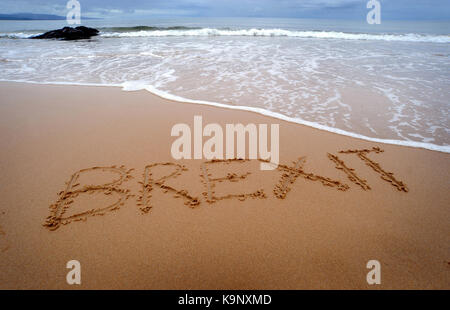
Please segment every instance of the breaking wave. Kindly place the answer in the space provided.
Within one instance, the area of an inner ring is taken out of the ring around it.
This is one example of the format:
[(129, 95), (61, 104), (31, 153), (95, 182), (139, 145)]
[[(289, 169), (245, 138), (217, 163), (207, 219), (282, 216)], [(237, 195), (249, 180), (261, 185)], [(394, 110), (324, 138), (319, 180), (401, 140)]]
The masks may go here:
[[(379, 34), (357, 33), (352, 33), (332, 31), (296, 31), (281, 29), (256, 29), (258, 28), (249, 29), (209, 28), (205, 28), (178, 26), (166, 27), (137, 26), (132, 27), (110, 27), (100, 28), (101, 36), (109, 38), (136, 37), (166, 37), (189, 36), (246, 36), (269, 37), (290, 37), (307, 38), (330, 39), (355, 40), (399, 41), (408, 42), (448, 43), (450, 43), (450, 35), (429, 35), (413, 33), (403, 34)], [(23, 39), (31, 37), (41, 33), (14, 32), (12, 33), (0, 33), (0, 38)]]
[(128, 28), (106, 28), (102, 30), (101, 36), (106, 37), (154, 37), (177, 36), (250, 36), (273, 37), (291, 37), (308, 38), (331, 39), (358, 40), (400, 41), (411, 42), (449, 43), (450, 43), (450, 36), (446, 35), (425, 35), (412, 33), (406, 34), (378, 34), (356, 33), (350, 33), (331, 31), (294, 31), (282, 29), (244, 29), (236, 30), (226, 29), (204, 28), (171, 27), (167, 28), (139, 26)]

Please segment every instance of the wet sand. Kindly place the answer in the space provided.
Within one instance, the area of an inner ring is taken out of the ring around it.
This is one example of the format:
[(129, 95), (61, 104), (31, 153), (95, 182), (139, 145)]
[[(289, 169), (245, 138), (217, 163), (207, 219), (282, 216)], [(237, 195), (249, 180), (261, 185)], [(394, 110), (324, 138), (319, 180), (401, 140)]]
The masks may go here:
[[(144, 91), (125, 92), (117, 88), (77, 86), (38, 85), (2, 82), (0, 86), (0, 198), (0, 289), (384, 289), (450, 289), (450, 227), (449, 154), (421, 149), (369, 142), (282, 121), (254, 113), (168, 101)], [(193, 124), (194, 115), (202, 115), (203, 123), (234, 124), (280, 124), (280, 166), (272, 171), (261, 171), (257, 160), (241, 161), (174, 160), (171, 155), (171, 127), (177, 123)], [(82, 270), (82, 284), (70, 286), (66, 282), (66, 262), (78, 259)], [(367, 285), (368, 260), (378, 260), (381, 265), (381, 285)]]

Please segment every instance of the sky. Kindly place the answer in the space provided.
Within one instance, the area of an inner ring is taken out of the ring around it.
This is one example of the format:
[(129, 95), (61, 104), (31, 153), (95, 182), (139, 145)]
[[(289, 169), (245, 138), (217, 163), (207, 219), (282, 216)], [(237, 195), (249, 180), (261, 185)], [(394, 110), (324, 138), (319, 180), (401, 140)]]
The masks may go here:
[[(364, 18), (369, 10), (366, 6), (368, 0), (78, 0), (81, 5), (81, 16), (101, 18), (116, 18), (167, 17), (267, 17), (290, 18), (316, 18), (339, 19), (359, 19)], [(378, 0), (381, 4), (381, 13), (384, 20), (392, 19), (413, 20), (450, 20), (450, 0)], [(67, 12), (66, 4), (68, 0), (0, 0), (0, 13), (4, 14), (25, 12), (29, 13), (50, 14), (65, 16)]]

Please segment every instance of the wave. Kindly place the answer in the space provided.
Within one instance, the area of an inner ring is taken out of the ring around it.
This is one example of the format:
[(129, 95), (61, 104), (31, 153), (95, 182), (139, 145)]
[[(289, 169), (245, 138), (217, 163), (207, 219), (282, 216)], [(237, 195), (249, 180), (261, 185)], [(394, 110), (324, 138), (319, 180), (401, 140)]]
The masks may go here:
[(131, 27), (108, 27), (100, 28), (98, 29), (102, 31), (113, 32), (123, 32), (144, 31), (162, 31), (181, 30), (190, 30), (201, 29), (200, 27), (196, 27), (176, 26), (167, 27), (145, 26), (133, 26)]
[(184, 103), (189, 103), (214, 106), (223, 108), (246, 111), (252, 112), (289, 122), (303, 125), (317, 129), (368, 141), (388, 144), (420, 148), (447, 153), (450, 153), (450, 146), (448, 145), (442, 146), (429, 143), (401, 140), (376, 138), (370, 137), (336, 128), (331, 127), (317, 123), (304, 120), (299, 118), (295, 118), (261, 108), (245, 106), (237, 106), (201, 100), (190, 99), (171, 94), (158, 89), (154, 86), (136, 81), (132, 82), (125, 82), (120, 85), (124, 91), (129, 91), (146, 90), (159, 97), (169, 100)]
[[(173, 26), (169, 27), (140, 26), (133, 26), (131, 27), (102, 27), (98, 28), (100, 31), (108, 33), (126, 33), (144, 31), (181, 31), (201, 29), (200, 27)], [(42, 34), (47, 31), (39, 30), (32, 30), (33, 33), (29, 32), (18, 32), (4, 33), (0, 33), (0, 38), (19, 39), (24, 39), (32, 37), (38, 35)]]
[(322, 130), (367, 141), (395, 145), (419, 148), (447, 153), (450, 153), (450, 145), (438, 145), (430, 143), (411, 141), (390, 139), (374, 138), (336, 128), (331, 127), (308, 121), (298, 118), (294, 118), (275, 112), (270, 111), (262, 108), (243, 106), (237, 106), (201, 100), (196, 100), (182, 97), (168, 93), (144, 82), (136, 81), (125, 82), (120, 84), (79, 83), (75, 82), (40, 82), (25, 80), (12, 80), (0, 79), (0, 81), (9, 82), (15, 82), (37, 84), (62, 85), (96, 86), (105, 87), (120, 87), (125, 91), (134, 91), (145, 90), (159, 97), (169, 100), (184, 103), (190, 103), (213, 106), (230, 109), (246, 111), (252, 112), (278, 119), (293, 123), (295, 123)]
[(16, 32), (14, 33), (0, 33), (0, 38), (15, 39), (26, 39), (36, 35), (42, 34), (40, 33), (28, 33), (20, 32)]
[[(294, 31), (282, 29), (247, 29), (233, 30), (226, 28), (219, 29), (213, 28), (203, 28), (179, 26), (167, 27), (137, 26), (132, 27), (114, 27), (100, 28), (102, 37), (111, 38), (134, 37), (166, 37), (189, 36), (244, 36), (267, 37), (288, 37), (307, 38), (330, 39), (355, 40), (395, 41), (409, 42), (446, 43), (450, 43), (450, 35), (428, 35), (412, 33), (404, 34), (379, 34), (357, 33), (351, 33), (331, 31)], [(15, 33), (0, 33), (0, 38), (19, 39), (25, 39), (42, 33), (13, 32)]]
[[(334, 39), (357, 40), (399, 41), (410, 42), (450, 43), (450, 35), (425, 35), (413, 33), (403, 34), (378, 34), (356, 33), (350, 33), (330, 31), (294, 31), (282, 29), (244, 29), (238, 30), (207, 28), (199, 28), (195, 29), (185, 28), (171, 29), (167, 28), (160, 29), (156, 27), (149, 27), (153, 29), (137, 29), (134, 31), (125, 31), (123, 27), (120, 31), (102, 31), (100, 36), (107, 37), (155, 37), (178, 36), (250, 36), (273, 37), (288, 37), (311, 38)], [(140, 25), (138, 28), (144, 27)]]

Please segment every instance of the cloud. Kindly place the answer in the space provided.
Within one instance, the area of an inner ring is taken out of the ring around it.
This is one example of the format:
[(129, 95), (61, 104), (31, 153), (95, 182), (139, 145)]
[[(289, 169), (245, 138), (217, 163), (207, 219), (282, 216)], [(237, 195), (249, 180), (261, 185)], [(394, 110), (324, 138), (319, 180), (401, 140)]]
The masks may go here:
[[(367, 11), (366, 0), (132, 0), (128, 1), (120, 0), (80, 0), (83, 14), (93, 17), (116, 17), (120, 15), (125, 18), (131, 16), (201, 16), (224, 17), (244, 17), (248, 16), (269, 17), (332, 18), (364, 18)], [(381, 2), (382, 14), (383, 18), (402, 19), (449, 19), (450, 13), (450, 1), (410, 0), (378, 0)], [(0, 13), (12, 13), (23, 12), (57, 14), (66, 15), (65, 0), (0, 0)]]

